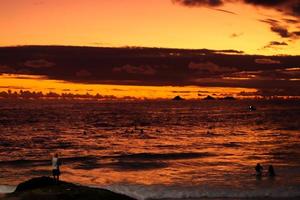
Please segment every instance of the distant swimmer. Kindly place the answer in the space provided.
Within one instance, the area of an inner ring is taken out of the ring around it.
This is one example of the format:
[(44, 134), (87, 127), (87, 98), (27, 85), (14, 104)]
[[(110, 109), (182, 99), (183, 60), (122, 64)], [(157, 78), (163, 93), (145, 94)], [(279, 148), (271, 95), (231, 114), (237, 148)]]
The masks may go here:
[(61, 161), (60, 160), (57, 153), (56, 152), (52, 159), (52, 171), (53, 177), (55, 181), (59, 182), (60, 170)]
[(269, 177), (275, 177), (276, 175), (274, 168), (271, 164), (268, 169), (268, 173)]
[(259, 164), (261, 163), (257, 163), (256, 168), (255, 166), (256, 175), (257, 177), (261, 177), (262, 175), (263, 167)]
[(257, 108), (251, 105), (249, 107), (250, 112), (251, 111), (255, 111), (256, 109)]

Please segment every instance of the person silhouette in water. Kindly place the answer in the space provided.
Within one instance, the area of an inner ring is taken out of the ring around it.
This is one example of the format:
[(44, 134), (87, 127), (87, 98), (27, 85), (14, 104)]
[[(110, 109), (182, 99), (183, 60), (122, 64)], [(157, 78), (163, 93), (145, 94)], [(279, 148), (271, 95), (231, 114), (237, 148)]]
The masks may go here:
[(57, 153), (56, 152), (52, 159), (52, 171), (53, 177), (55, 181), (59, 182), (60, 170), (61, 161), (60, 160)]
[(271, 164), (268, 169), (268, 173), (269, 177), (275, 177), (276, 175), (274, 168)]
[(261, 177), (262, 175), (263, 167), (259, 164), (261, 163), (257, 163), (256, 168), (255, 166), (256, 175), (257, 177)]

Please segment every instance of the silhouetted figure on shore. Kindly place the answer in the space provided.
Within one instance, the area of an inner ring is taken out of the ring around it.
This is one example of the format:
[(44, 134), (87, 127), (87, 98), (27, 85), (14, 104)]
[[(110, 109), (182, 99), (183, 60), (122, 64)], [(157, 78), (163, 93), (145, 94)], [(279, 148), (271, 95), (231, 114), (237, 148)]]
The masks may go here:
[(263, 167), (259, 164), (261, 163), (257, 163), (256, 168), (255, 166), (256, 175), (257, 177), (261, 177), (262, 175)]
[(60, 160), (57, 153), (56, 152), (52, 159), (52, 171), (53, 177), (55, 181), (59, 182), (60, 170), (61, 161)]
[(276, 175), (274, 168), (271, 164), (268, 169), (268, 173), (269, 177), (275, 177)]

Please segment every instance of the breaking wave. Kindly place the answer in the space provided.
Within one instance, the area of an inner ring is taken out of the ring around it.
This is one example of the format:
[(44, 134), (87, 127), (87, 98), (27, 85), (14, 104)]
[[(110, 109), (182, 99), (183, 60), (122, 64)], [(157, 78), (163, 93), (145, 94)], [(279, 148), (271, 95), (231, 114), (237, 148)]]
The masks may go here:
[(124, 194), (140, 200), (155, 199), (190, 199), (213, 198), (291, 198), (300, 197), (300, 188), (295, 186), (296, 187), (283, 187), (261, 188), (218, 188), (201, 186), (193, 187), (184, 187), (166, 186), (152, 185), (154, 186), (136, 185), (113, 185), (105, 188), (115, 192)]

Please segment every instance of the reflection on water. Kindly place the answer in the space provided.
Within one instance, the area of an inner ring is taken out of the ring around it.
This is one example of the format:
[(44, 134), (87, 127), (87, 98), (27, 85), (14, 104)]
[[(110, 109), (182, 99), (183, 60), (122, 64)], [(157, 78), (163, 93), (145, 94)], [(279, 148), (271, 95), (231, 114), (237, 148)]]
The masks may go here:
[[(274, 183), (265, 176), (261, 180), (264, 186), (282, 185), (291, 187), (300, 184), (300, 104), (296, 101), (190, 101), (176, 102), (158, 101), (124, 102), (92, 102), (18, 101), (12, 102), (2, 100), (0, 107), (1, 111), (0, 118), (0, 185), (15, 184), (34, 176), (49, 175), (50, 171), (50, 154), (58, 150), (63, 158), (62, 179), (89, 185), (112, 187), (116, 185), (145, 185), (151, 186), (162, 185), (173, 187), (204, 187), (231, 187), (243, 189), (245, 185), (250, 188), (260, 187), (254, 176), (254, 167), (258, 161), (264, 166), (265, 173), (269, 164), (273, 164), (278, 175)], [(257, 106), (257, 111), (248, 111), (248, 104)]]

